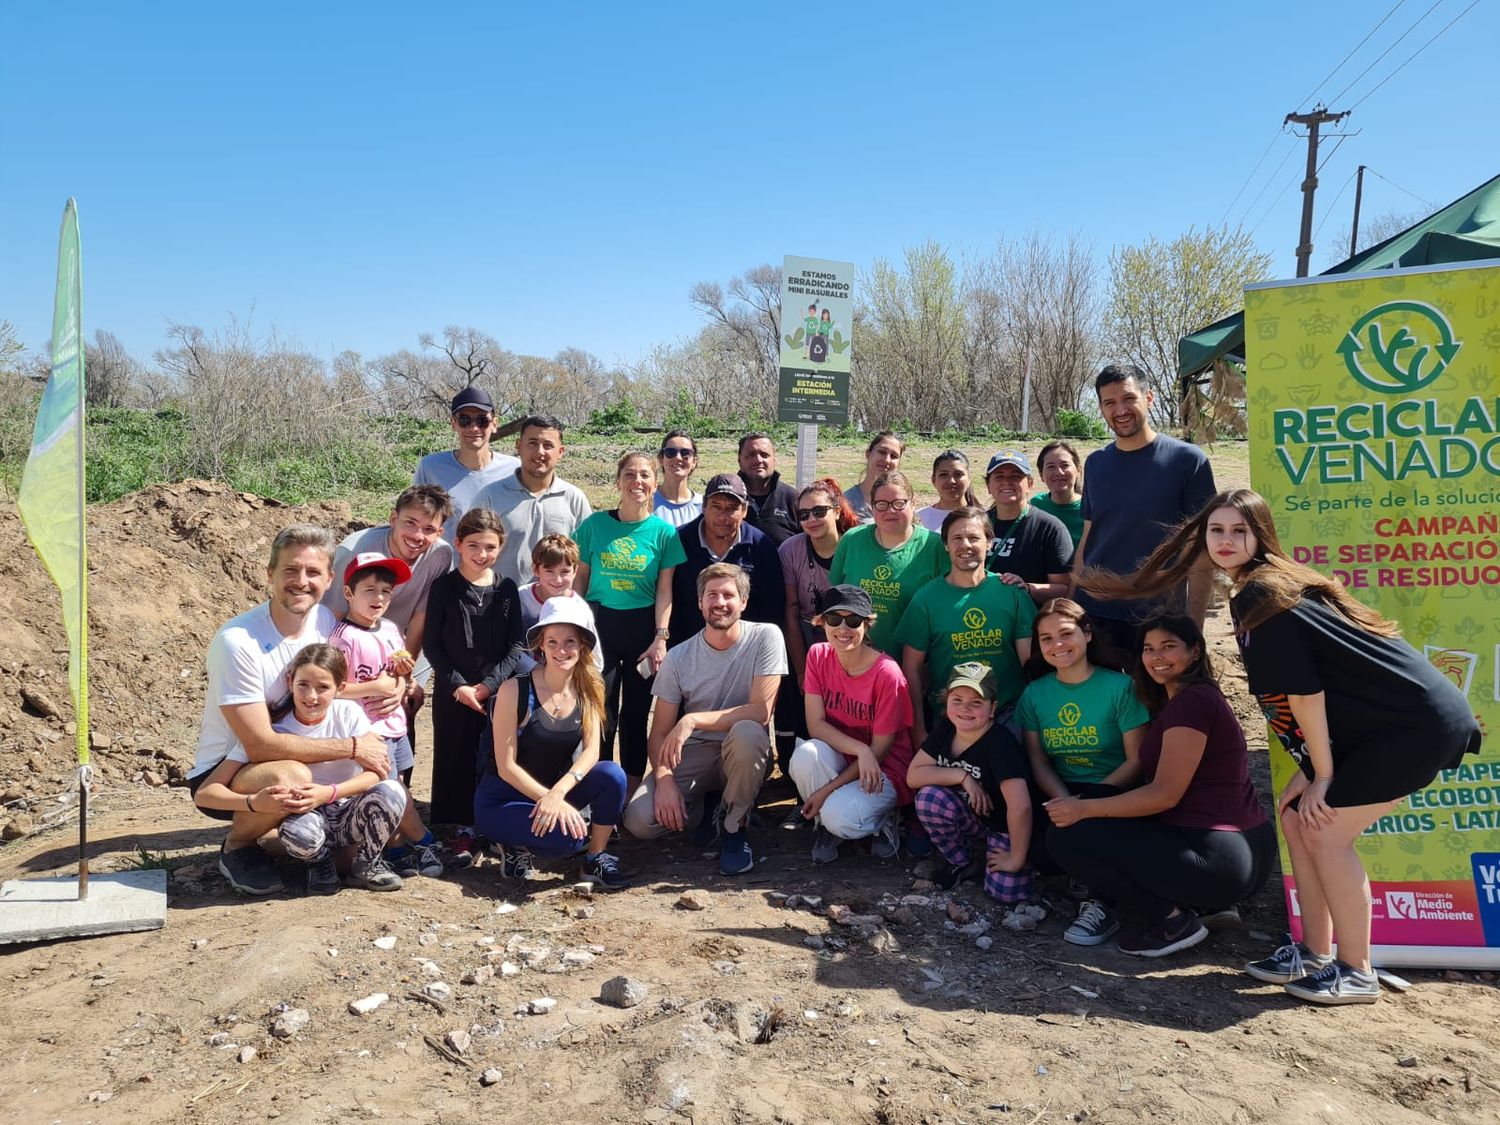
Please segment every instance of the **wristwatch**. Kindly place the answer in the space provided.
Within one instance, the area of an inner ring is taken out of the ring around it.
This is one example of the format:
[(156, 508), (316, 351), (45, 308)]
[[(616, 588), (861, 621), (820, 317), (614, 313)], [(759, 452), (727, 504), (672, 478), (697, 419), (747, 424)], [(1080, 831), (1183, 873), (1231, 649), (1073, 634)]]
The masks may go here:
[(655, 637), (658, 639), (668, 639), (669, 635), (669, 630), (665, 628), (659, 628), (655, 630)]
[(583, 773), (576, 770), (570, 770), (569, 774), (577, 783), (581, 783), (585, 779), (585, 775)]

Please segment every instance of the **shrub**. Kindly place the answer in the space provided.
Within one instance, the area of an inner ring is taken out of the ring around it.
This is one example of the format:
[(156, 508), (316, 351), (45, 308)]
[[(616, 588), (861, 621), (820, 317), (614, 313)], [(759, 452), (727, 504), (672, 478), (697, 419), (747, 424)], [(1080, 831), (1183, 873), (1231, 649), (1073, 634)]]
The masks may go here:
[(1058, 436), (1092, 440), (1104, 440), (1109, 437), (1109, 433), (1102, 419), (1097, 415), (1086, 411), (1063, 408), (1056, 412), (1054, 432)]

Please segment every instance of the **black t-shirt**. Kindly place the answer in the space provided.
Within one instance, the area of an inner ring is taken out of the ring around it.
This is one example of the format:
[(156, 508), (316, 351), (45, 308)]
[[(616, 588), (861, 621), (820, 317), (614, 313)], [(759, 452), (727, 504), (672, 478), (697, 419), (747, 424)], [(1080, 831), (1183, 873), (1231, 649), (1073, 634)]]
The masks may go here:
[(1251, 693), (1255, 694), (1274, 732), (1305, 774), (1313, 772), (1304, 741), (1286, 696), (1324, 693), (1333, 759), (1337, 763), (1362, 750), (1398, 744), (1413, 757), (1422, 756), (1444, 768), (1455, 768), (1465, 753), (1478, 753), (1481, 735), (1471, 707), (1455, 685), (1405, 640), (1368, 633), (1311, 595), (1247, 631), (1241, 624), (1264, 595), (1253, 583), (1231, 600), (1231, 611)]
[(986, 820), (987, 825), (1001, 831), (1008, 831), (1006, 802), (1000, 788), (1001, 782), (1013, 778), (1030, 779), (1029, 764), (1022, 746), (1003, 723), (995, 722), (987, 733), (956, 758), (950, 754), (955, 731), (947, 717), (940, 715), (921, 747), (941, 768), (960, 767), (977, 779), (992, 802), (992, 812)]
[(1065, 526), (1054, 516), (1028, 504), (1016, 520), (1002, 520), (992, 508), (989, 512), (990, 524), (995, 537), (986, 556), (986, 568), (993, 573), (1015, 573), (1029, 583), (1044, 583), (1049, 581), (1049, 575), (1069, 572), (1073, 553), (1072, 540)]

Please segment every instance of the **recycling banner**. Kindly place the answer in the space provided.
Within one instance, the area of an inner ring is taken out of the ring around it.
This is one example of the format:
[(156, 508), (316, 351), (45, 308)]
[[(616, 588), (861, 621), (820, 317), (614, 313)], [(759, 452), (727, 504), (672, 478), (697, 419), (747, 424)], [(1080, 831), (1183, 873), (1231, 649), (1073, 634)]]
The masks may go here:
[(852, 355), (853, 289), (855, 267), (852, 263), (788, 256), (784, 258), (781, 292), (781, 332), (779, 366), (778, 420), (786, 422), (842, 425), (849, 421), (849, 392)]
[[(1296, 559), (1340, 579), (1358, 599), (1399, 623), (1405, 637), (1462, 690), (1486, 731), (1485, 749), (1410, 797), (1371, 827), (1357, 844), (1372, 886), (1374, 955), (1377, 963), (1454, 968), (1500, 966), (1500, 261), (1266, 283), (1245, 292), (1251, 480), (1270, 505), (1284, 546)], [(1301, 937), (1297, 895), (1283, 841), (1285, 888), (1294, 935)], [(1295, 768), (1286, 754), (1272, 753), (1273, 782), (1278, 793)]]

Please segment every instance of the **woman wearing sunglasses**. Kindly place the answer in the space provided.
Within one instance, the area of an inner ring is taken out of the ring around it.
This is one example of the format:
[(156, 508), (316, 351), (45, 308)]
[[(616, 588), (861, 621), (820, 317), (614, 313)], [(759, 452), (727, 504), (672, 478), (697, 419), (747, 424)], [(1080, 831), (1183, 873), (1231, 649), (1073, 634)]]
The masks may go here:
[[(805, 487), (798, 493), (795, 514), (802, 531), (783, 542), (778, 550), (786, 586), (786, 609), (785, 636), (792, 669), (800, 691), (808, 648), (823, 638), (813, 622), (819, 608), (819, 599), (830, 587), (829, 570), (840, 539), (845, 532), (859, 524), (858, 518), (848, 505), (834, 478), (822, 478)], [(799, 722), (795, 729), (805, 737)]]
[(653, 496), (653, 514), (679, 529), (702, 514), (702, 496), (690, 488), (689, 482), (698, 465), (698, 453), (694, 439), (684, 429), (672, 429), (665, 434), (659, 450), (660, 479)]

